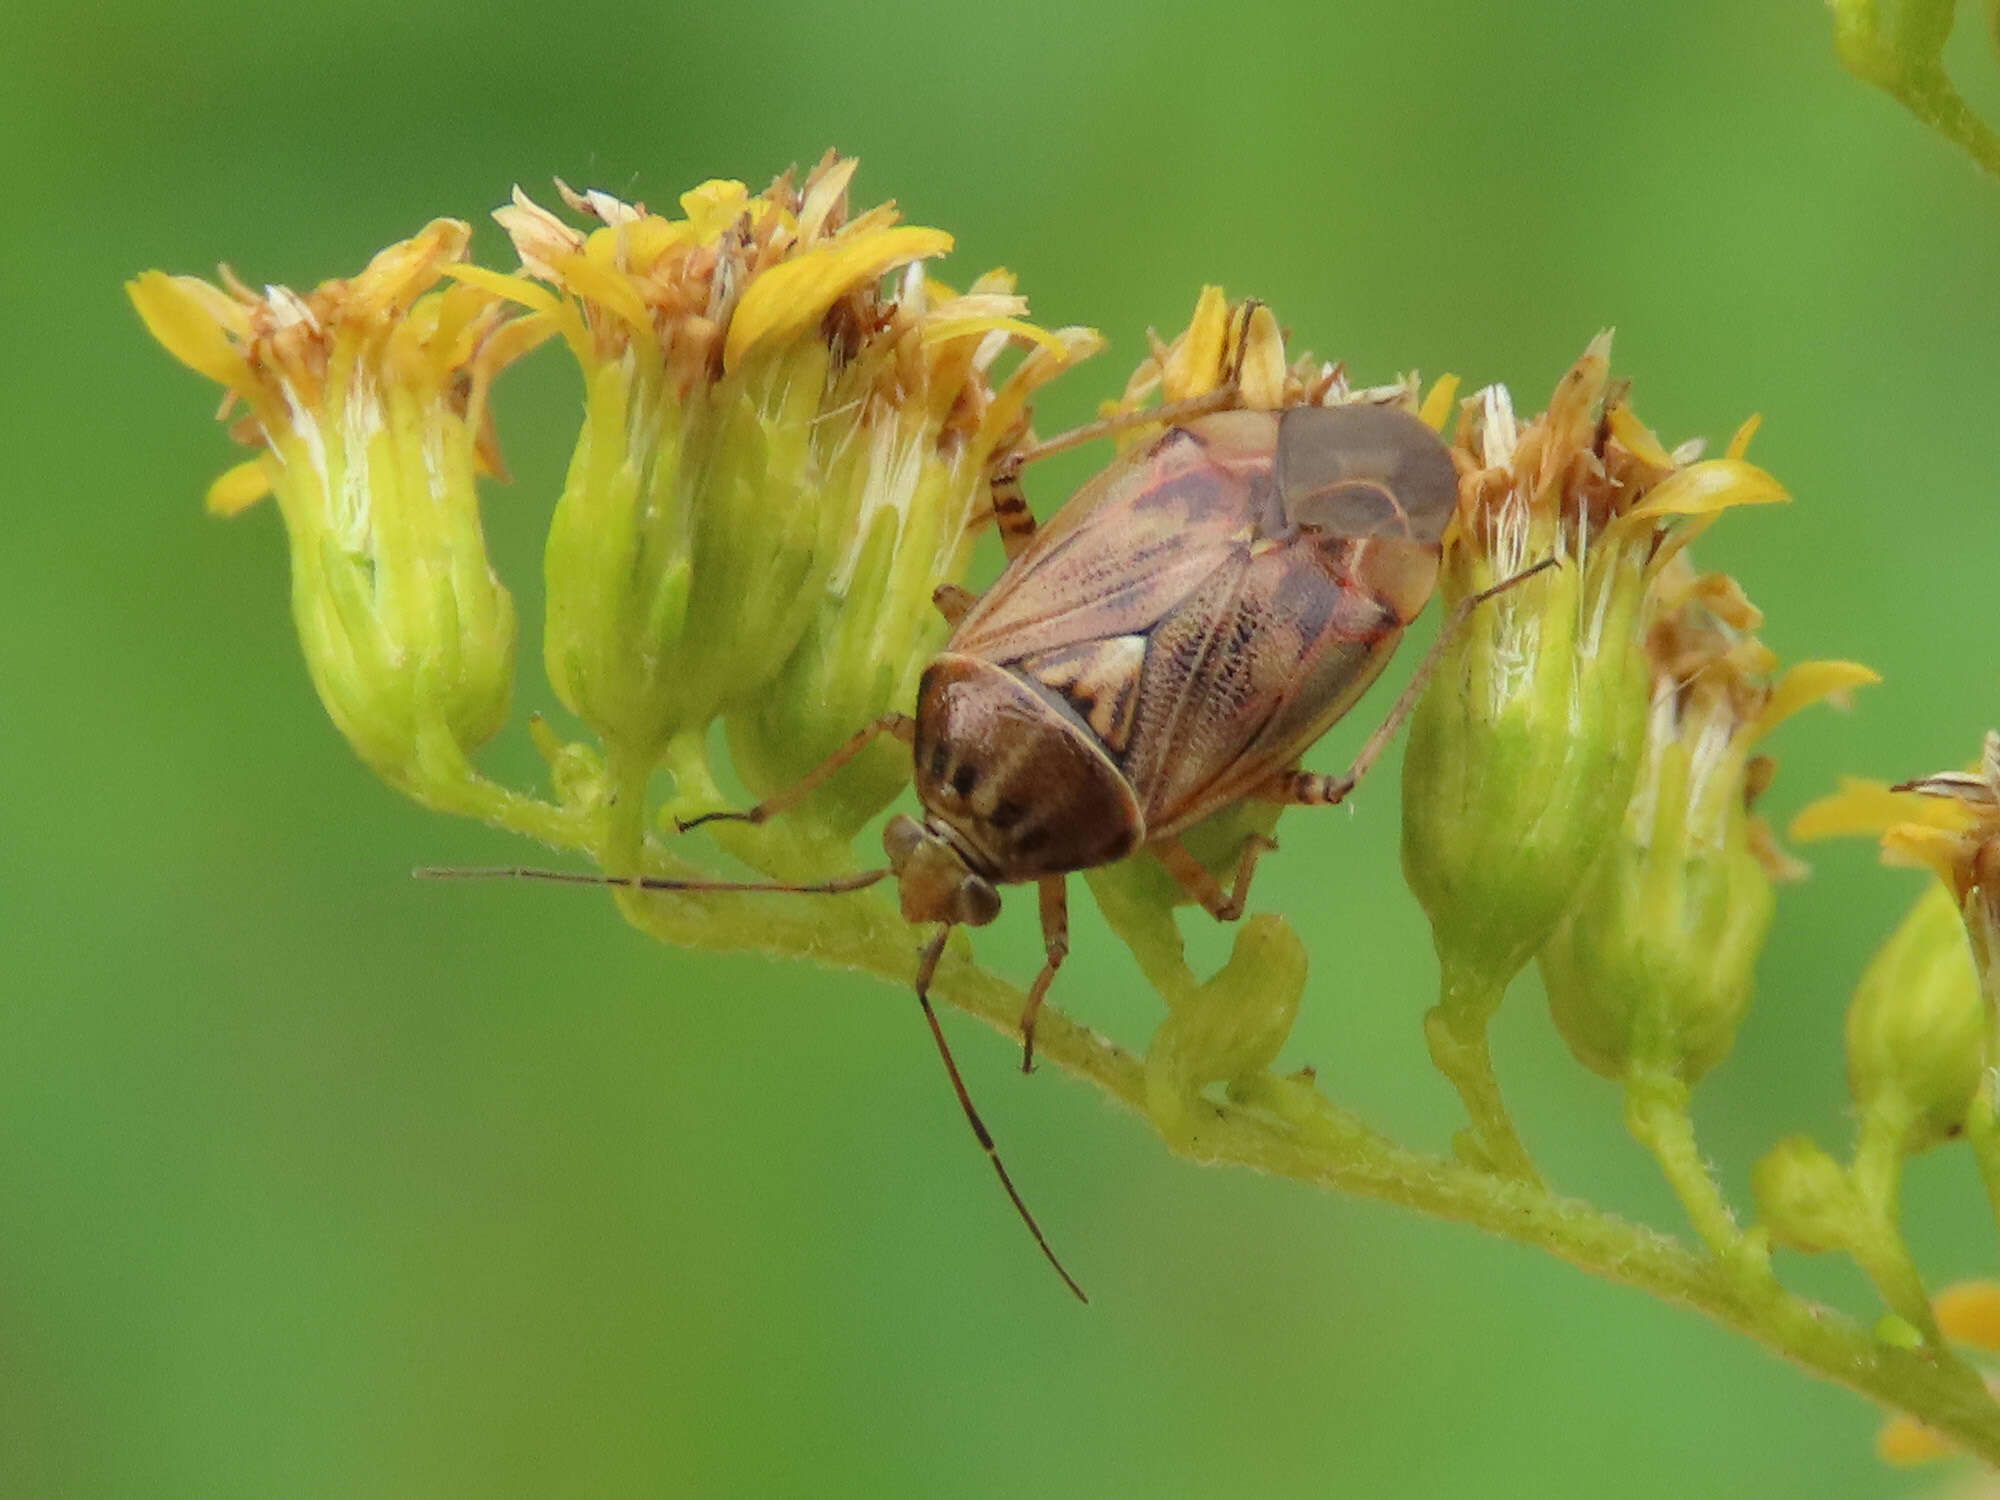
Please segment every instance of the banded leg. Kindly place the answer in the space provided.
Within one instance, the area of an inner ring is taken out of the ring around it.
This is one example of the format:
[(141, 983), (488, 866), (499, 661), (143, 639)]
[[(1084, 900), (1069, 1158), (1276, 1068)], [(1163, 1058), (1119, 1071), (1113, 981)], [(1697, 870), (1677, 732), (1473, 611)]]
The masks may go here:
[(1241, 917), (1256, 864), (1263, 854), (1278, 847), (1274, 839), (1253, 833), (1244, 843), (1230, 889), (1226, 894), (1212, 873), (1184, 847), (1178, 838), (1163, 839), (1148, 846), (1164, 867), (1188, 895), (1197, 901), (1218, 921), (1233, 922)]
[(1023, 552), (1032, 540), (1037, 529), (1037, 522), (1026, 499), (1020, 476), (1025, 456), (1017, 454), (996, 467), (989, 480), (989, 498), (995, 520), (1000, 532), (1004, 555), (1010, 563)]
[(997, 464), (989, 478), (989, 496), (1006, 558), (1011, 561), (1027, 547), (1038, 527), (1026, 499), (1020, 477), (1023, 468), (1034, 461), (1131, 427), (1179, 421), (1221, 410), (1233, 404), (1238, 397), (1235, 381), (1203, 396), (1117, 414), (1087, 423), (1013, 453)]
[(882, 716), (853, 736), (795, 784), (749, 809), (708, 812), (686, 821), (675, 818), (677, 831), (684, 832), (711, 821), (742, 821), (758, 825), (798, 804), (849, 763), (879, 735), (889, 733), (907, 744), (914, 744), (915, 721), (909, 715), (890, 713)]
[(1068, 923), (1065, 876), (1055, 876), (1041, 880), (1038, 887), (1040, 916), (1046, 955), (1045, 964), (1031, 987), (1021, 1018), (1023, 1047), (1022, 1070), (1026, 1074), (1033, 1071), (1035, 1025), (1047, 993), (1069, 949)]

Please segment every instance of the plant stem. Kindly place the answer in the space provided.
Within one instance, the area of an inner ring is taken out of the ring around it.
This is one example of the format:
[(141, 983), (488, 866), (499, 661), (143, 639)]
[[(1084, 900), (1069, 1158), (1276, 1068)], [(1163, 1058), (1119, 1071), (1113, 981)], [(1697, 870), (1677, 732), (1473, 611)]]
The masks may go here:
[[(1329, 1101), (1300, 1078), (1269, 1078), (1239, 1090), (1241, 1102), (1194, 1101), (1195, 1122), (1173, 1146), (1191, 1161), (1238, 1165), (1366, 1197), (1475, 1227), (1713, 1318), (1812, 1372), (1921, 1421), (1968, 1452), (2000, 1467), (2000, 1409), (1972, 1371), (1930, 1349), (1905, 1349), (1879, 1341), (1850, 1317), (1783, 1290), (1773, 1279), (1752, 1280), (1656, 1231), (1548, 1191), (1539, 1181), (1506, 1176), (1401, 1147)], [(862, 971), (907, 988), (922, 938), (876, 890), (839, 896), (752, 896), (705, 893), (619, 891), (620, 906), (635, 926), (671, 944), (709, 951), (758, 953)], [(1047, 1006), (1037, 1025), (1038, 1054), (1147, 1119), (1145, 1073), (1141, 1059)], [(932, 995), (1017, 1039), (1024, 993), (969, 963), (956, 943), (943, 957)]]
[(1653, 1154), (1699, 1236), (1716, 1258), (1741, 1276), (1769, 1281), (1768, 1257), (1743, 1233), (1696, 1141), (1686, 1084), (1670, 1074), (1636, 1069), (1626, 1083), (1626, 1120), (1632, 1135)]
[(1425, 1017), (1425, 1033), (1433, 1063), (1458, 1091), (1471, 1123), (1475, 1164), (1522, 1182), (1540, 1184), (1540, 1176), (1510, 1116), (1491, 1059), (1488, 1031), (1506, 986), (1447, 963), (1441, 967), (1440, 1002)]
[(2000, 1228), (2000, 1122), (1992, 1099), (1993, 1081), (1990, 1076), (1969, 1111), (1966, 1127), (1967, 1141), (1973, 1153), (1984, 1189), (1996, 1221), (1996, 1228)]
[(1851, 1250), (1891, 1311), (1917, 1329), (1929, 1344), (1943, 1352), (1946, 1342), (1934, 1315), (1931, 1298), (1900, 1231), (1898, 1206), (1903, 1163), (1902, 1140), (1903, 1128), (1876, 1109), (1863, 1114), (1852, 1171), (1855, 1190), (1866, 1212), (1865, 1232)]

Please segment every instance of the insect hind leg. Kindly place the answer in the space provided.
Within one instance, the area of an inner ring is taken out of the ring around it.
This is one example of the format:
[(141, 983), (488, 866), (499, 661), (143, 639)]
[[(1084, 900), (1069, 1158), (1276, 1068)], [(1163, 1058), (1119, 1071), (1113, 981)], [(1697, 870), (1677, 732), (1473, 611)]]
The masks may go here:
[(1559, 563), (1550, 557), (1460, 602), (1446, 621), (1409, 682), (1345, 774), (1337, 778), (1296, 770), (1282, 773), (1252, 795), (1259, 800), (1302, 806), (1333, 806), (1344, 800), (1371, 770), (1415, 708), (1449, 648), (1479, 606)]

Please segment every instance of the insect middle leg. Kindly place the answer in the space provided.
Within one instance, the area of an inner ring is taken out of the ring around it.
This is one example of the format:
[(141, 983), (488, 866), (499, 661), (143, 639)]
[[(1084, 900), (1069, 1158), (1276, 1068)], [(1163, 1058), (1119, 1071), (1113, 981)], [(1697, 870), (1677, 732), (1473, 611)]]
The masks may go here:
[(915, 719), (900, 713), (887, 713), (854, 735), (796, 783), (748, 809), (711, 811), (688, 820), (675, 819), (677, 830), (683, 832), (713, 821), (742, 821), (757, 825), (797, 805), (854, 759), (880, 734), (890, 733), (906, 744), (914, 744)]
[(1226, 893), (1213, 874), (1187, 850), (1178, 838), (1161, 839), (1148, 846), (1163, 866), (1189, 896), (1198, 902), (1219, 921), (1234, 922), (1242, 916), (1255, 866), (1263, 854), (1277, 848), (1275, 839), (1253, 833), (1244, 842), (1230, 888)]
[(1033, 1071), (1035, 1025), (1048, 991), (1068, 952), (1069, 942), (1065, 876), (1053, 876), (1041, 880), (1038, 885), (1040, 916), (1046, 955), (1045, 964), (1031, 987), (1021, 1017), (1023, 1047), (1022, 1072)]

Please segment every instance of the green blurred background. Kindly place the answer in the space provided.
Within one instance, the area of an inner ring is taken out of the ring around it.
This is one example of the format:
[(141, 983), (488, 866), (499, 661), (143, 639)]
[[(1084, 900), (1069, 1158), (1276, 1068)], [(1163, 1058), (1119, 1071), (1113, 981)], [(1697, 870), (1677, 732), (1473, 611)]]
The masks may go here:
[[(7, 1496), (1896, 1495), (1930, 1482), (1875, 1467), (1870, 1409), (1687, 1315), (1455, 1227), (1170, 1158), (1148, 1131), (1053, 1071), (1023, 1081), (1008, 1044), (960, 1021), (961, 1058), (1033, 1204), (1097, 1300), (1081, 1311), (1047, 1272), (978, 1160), (906, 995), (850, 977), (656, 949), (580, 892), (412, 885), (411, 864), (517, 858), (528, 851), (405, 805), (365, 774), (319, 713), (290, 639), (275, 511), (211, 523), (199, 497), (235, 453), (209, 420), (216, 393), (150, 345), (117, 288), (148, 265), (310, 285), (442, 212), (471, 218), (556, 174), (660, 203), (705, 176), (766, 177), (833, 144), (864, 159), (857, 190), (960, 235), (948, 278), (1009, 264), (1046, 322), (1096, 322), (1115, 345), (1044, 403), (1044, 428), (1084, 415), (1208, 278), (1272, 300), (1301, 340), (1374, 381), (1410, 366), (1511, 383), (1531, 408), (1596, 328), (1612, 323), (1643, 414), (1671, 441), (1766, 414), (1755, 454), (1796, 490), (1795, 507), (1730, 517), (1700, 552), (1743, 578), (1783, 654), (1861, 657), (1887, 676), (1850, 717), (1816, 711), (1783, 734), (1780, 817), (1848, 772), (1915, 774), (1963, 761), (1991, 721), (2000, 189), (1836, 66), (1818, 4), (1289, 4), (484, 7), (378, 0), (273, 8), (117, 1), (15, 14), (0, 67), (6, 504), (0, 845), (0, 1494)], [(1432, 972), (1425, 927), (1398, 874), (1393, 767), (1344, 816), (1296, 816), (1256, 895), (1305, 929), (1317, 966), (1289, 1059), (1399, 1135), (1441, 1146), (1456, 1118), (1418, 1037)], [(1755, 1153), (1791, 1129), (1846, 1141), (1838, 1023), (1852, 975), (1918, 887), (1858, 844), (1816, 851), (1817, 877), (1785, 893), (1758, 1009), (1697, 1103), (1706, 1141), (1739, 1197)], [(1500, 1061), (1528, 1135), (1563, 1186), (1672, 1225), (1675, 1208), (1621, 1128), (1612, 1090), (1569, 1061), (1525, 981), (1502, 1016)], [(501, 386), (515, 486), (490, 497), (495, 552), (526, 606), (522, 707), (550, 705), (536, 663), (537, 544), (580, 405), (573, 372), (553, 349)], [(1945, 1153), (1914, 1170), (1912, 1233), (1939, 1280), (1995, 1269), (1993, 1234), (1966, 1161)], [(1137, 1045), (1157, 1007), (1082, 895), (1061, 1003)], [(1032, 901), (978, 941), (1001, 973), (1033, 973)], [(1788, 1274), (1865, 1312), (1854, 1276), (1791, 1258)], [(517, 728), (489, 758), (509, 776), (533, 770)], [(1341, 766), (1362, 731), (1347, 726), (1317, 756)]]

